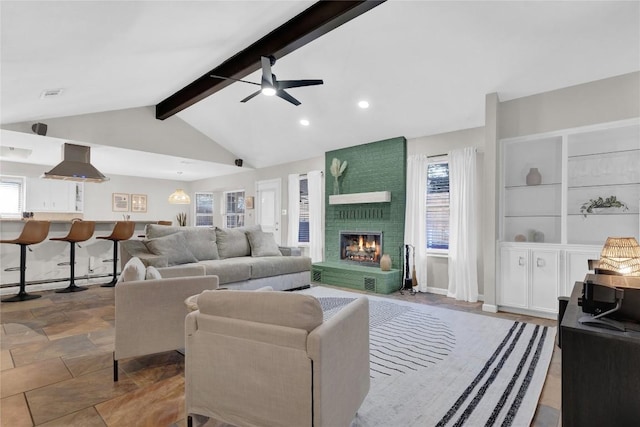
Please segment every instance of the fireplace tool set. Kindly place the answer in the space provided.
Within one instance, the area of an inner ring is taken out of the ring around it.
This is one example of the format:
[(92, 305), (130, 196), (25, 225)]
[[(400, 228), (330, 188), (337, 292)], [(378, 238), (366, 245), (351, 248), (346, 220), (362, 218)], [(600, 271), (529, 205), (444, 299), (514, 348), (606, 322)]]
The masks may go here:
[[(418, 286), (416, 270), (415, 265), (415, 247), (412, 245), (406, 244), (400, 247), (400, 259), (402, 259), (402, 252), (404, 252), (405, 266), (404, 264), (405, 277), (401, 279), (402, 283), (399, 291), (402, 296), (405, 290), (410, 290), (411, 295), (415, 295)], [(410, 252), (413, 256), (413, 264), (414, 265), (410, 266)]]

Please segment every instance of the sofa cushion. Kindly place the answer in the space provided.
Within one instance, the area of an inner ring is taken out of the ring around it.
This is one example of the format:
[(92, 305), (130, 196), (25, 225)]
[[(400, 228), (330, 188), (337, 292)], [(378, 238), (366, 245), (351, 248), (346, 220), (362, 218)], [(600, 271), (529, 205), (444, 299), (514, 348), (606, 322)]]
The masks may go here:
[(161, 237), (143, 241), (151, 253), (152, 252), (156, 255), (162, 255), (167, 257), (168, 263), (169, 266), (193, 262), (197, 262), (197, 259), (186, 246), (186, 240), (183, 233), (181, 232)]
[(121, 272), (119, 277), (118, 282), (125, 282), (138, 281), (145, 280), (146, 269), (144, 265), (141, 260), (137, 257), (132, 257), (125, 265)]
[(264, 232), (261, 230), (248, 230), (246, 233), (251, 249), (251, 257), (280, 256), (282, 255), (272, 233), (268, 232)]
[(216, 243), (216, 233), (214, 227), (191, 227), (165, 226), (154, 224), (148, 224), (146, 227), (146, 234), (148, 239), (153, 239), (166, 236), (177, 233), (182, 233), (186, 240), (186, 246), (197, 260), (204, 260), (219, 259), (218, 250)]
[(247, 237), (245, 233), (248, 231), (261, 230), (260, 225), (256, 226), (244, 227), (229, 229), (224, 229), (216, 228), (216, 239), (219, 256), (222, 259), (247, 256), (251, 255), (251, 248)]
[(251, 278), (255, 279), (308, 271), (311, 271), (311, 258), (300, 256), (291, 257), (283, 256), (276, 256), (272, 257), (268, 257), (252, 258), (251, 265)]
[(146, 269), (145, 280), (153, 280), (162, 279), (162, 277), (159, 271), (156, 267), (151, 266), (147, 266)]
[(251, 257), (237, 257), (235, 258), (217, 260), (207, 260), (198, 263), (205, 266), (206, 275), (215, 275), (219, 277), (219, 285), (249, 280), (251, 277)]

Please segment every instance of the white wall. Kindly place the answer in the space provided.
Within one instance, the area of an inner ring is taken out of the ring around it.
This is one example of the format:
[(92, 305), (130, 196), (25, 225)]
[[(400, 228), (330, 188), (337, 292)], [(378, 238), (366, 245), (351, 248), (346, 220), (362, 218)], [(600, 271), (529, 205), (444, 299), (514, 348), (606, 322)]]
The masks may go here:
[[(407, 142), (407, 156), (422, 154), (429, 156), (435, 156), (442, 155), (453, 149), (468, 147), (476, 147), (478, 163), (477, 178), (479, 194), (477, 198), (478, 202), (482, 204), (484, 143), (484, 128), (480, 127), (441, 134), (410, 139)], [(427, 260), (427, 279), (428, 287), (442, 290), (437, 292), (444, 293), (448, 287), (448, 258), (431, 256)], [(478, 270), (479, 292), (482, 296), (484, 288), (483, 279), (482, 234), (478, 238)], [(478, 209), (479, 214), (483, 211), (480, 205)], [(481, 218), (478, 224), (482, 224)]]
[[(190, 184), (185, 182), (113, 175), (109, 175), (110, 180), (103, 183), (84, 183), (84, 207), (83, 218), (89, 220), (121, 220), (123, 214), (131, 215), (131, 220), (171, 220), (175, 222), (175, 216), (180, 212), (187, 212), (191, 221), (190, 207), (186, 205), (172, 205), (168, 203), (167, 198), (176, 188), (183, 188), (188, 192)], [(121, 212), (112, 212), (112, 193), (147, 194), (147, 213)], [(0, 172), (4, 175), (12, 175), (38, 178), (51, 167), (46, 166), (4, 161), (0, 161)]]

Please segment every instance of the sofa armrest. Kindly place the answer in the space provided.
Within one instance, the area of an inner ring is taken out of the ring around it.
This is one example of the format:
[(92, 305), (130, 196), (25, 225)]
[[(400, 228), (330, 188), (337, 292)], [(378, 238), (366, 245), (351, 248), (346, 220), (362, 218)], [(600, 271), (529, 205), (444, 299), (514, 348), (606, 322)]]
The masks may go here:
[(301, 256), (302, 252), (300, 248), (298, 247), (279, 246), (280, 253), (284, 256)]
[[(314, 416), (314, 425), (349, 425), (367, 394), (370, 386), (369, 355), (369, 300), (365, 297), (360, 297), (341, 309), (332, 317), (309, 334), (308, 341), (308, 353), (313, 362)], [(349, 390), (349, 393), (340, 393), (339, 390)]]
[(145, 267), (152, 266), (159, 268), (166, 267), (168, 266), (168, 259), (166, 256), (156, 255), (150, 252), (142, 241), (133, 239), (120, 241), (120, 253), (121, 270), (132, 257), (138, 257), (144, 263)]

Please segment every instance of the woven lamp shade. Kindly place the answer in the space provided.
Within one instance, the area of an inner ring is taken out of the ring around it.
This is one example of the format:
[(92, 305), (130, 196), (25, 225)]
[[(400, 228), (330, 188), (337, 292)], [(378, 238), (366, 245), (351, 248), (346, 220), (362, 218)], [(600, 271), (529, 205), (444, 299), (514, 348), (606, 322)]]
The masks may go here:
[(640, 276), (640, 246), (634, 237), (608, 237), (601, 253), (598, 267), (602, 269), (614, 271), (627, 276)]
[(171, 204), (190, 204), (191, 201), (189, 195), (185, 193), (183, 189), (177, 189), (176, 191), (169, 196), (168, 201)]

